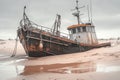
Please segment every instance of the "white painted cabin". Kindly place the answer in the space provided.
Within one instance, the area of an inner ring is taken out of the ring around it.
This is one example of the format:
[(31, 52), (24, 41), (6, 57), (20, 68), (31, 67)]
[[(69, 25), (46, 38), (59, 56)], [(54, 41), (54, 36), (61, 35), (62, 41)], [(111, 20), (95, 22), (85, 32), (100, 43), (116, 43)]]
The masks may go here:
[(69, 32), (70, 38), (70, 39), (75, 41), (79, 43), (87, 44), (92, 45), (93, 44), (97, 44), (98, 42), (95, 31), (95, 27), (92, 25), (90, 24), (92, 23), (87, 23), (85, 24), (79, 24), (70, 26), (67, 28)]

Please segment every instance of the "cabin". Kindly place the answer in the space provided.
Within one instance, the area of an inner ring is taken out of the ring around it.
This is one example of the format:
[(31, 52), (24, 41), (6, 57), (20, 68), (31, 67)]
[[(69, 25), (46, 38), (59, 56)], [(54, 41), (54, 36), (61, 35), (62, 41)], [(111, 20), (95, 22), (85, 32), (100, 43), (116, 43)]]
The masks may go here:
[(78, 24), (70, 26), (67, 28), (69, 32), (70, 38), (70, 39), (79, 43), (87, 44), (91, 45), (96, 44), (98, 44), (98, 41), (96, 36), (95, 29), (94, 25), (93, 25), (90, 23), (80, 23), (82, 24)]

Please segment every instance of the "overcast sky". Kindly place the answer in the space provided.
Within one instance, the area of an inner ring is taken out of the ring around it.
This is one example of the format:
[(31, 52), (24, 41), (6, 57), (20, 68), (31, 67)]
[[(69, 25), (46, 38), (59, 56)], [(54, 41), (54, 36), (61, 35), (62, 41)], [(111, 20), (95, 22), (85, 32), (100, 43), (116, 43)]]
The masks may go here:
[[(29, 19), (38, 24), (41, 25), (51, 28), (53, 24), (57, 13), (60, 14), (62, 18), (61, 31), (66, 32), (67, 27), (74, 24), (77, 24), (76, 18), (72, 15), (72, 13), (71, 9), (75, 9), (74, 8), (76, 4), (75, 1), (77, 0), (0, 0), (0, 38), (5, 39), (12, 38), (14, 39), (16, 35), (16, 31), (18, 26), (19, 26), (19, 22), (22, 18), (24, 4), (25, 5), (27, 6), (26, 14), (27, 12)], [(116, 37), (114, 38), (120, 37), (120, 0), (92, 0), (92, 8), (93, 18), (93, 22), (95, 26), (98, 39), (99, 38), (107, 38)], [(81, 8), (81, 13), (85, 15), (83, 15), (81, 16), (82, 22), (87, 21), (87, 8), (83, 8), (82, 10)], [(89, 4), (89, 0), (79, 0), (79, 6), (87, 5)]]

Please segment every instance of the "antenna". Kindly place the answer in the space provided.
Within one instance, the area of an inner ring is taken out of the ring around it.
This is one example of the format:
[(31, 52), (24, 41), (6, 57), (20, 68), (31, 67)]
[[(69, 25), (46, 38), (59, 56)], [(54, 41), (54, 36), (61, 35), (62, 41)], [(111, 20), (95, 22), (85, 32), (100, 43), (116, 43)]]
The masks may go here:
[(89, 9), (89, 5), (87, 5), (88, 17), (88, 22), (90, 22), (90, 16)]
[(92, 0), (90, 0), (90, 10), (91, 22), (92, 24)]
[(78, 24), (80, 24), (81, 23), (80, 18), (80, 13), (79, 9), (82, 8), (86, 7), (85, 6), (79, 7), (78, 4), (78, 0), (76, 0), (76, 5), (75, 9), (72, 9), (72, 11), (75, 10), (77, 11), (71, 14), (74, 15), (76, 17), (77, 17)]

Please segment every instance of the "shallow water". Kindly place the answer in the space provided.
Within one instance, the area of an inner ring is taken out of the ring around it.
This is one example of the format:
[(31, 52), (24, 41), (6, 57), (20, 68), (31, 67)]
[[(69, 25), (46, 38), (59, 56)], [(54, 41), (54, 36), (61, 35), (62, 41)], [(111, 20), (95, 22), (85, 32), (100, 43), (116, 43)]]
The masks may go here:
[(46, 72), (47, 73), (56, 73), (67, 74), (76, 73), (80, 73), (91, 72), (96, 71), (96, 68), (94, 63), (92, 62), (84, 62), (80, 63), (70, 63), (58, 64), (60, 63), (56, 64), (44, 65), (39, 65), (29, 66), (25, 66), (24, 69), (23, 73), (20, 74), (22, 75), (28, 75), (33, 74)]
[(20, 66), (6, 65), (0, 65), (0, 74), (1, 72), (0, 76), (0, 80), (6, 80), (10, 78), (15, 77), (19, 75), (19, 72), (22, 72), (24, 68), (24, 66)]
[[(27, 63), (28, 62), (32, 60), (35, 60), (39, 62), (38, 60), (40, 59), (28, 58), (26, 56), (22, 56), (20, 57), (8, 58), (4, 57), (0, 57), (0, 74), (1, 72), (0, 76), (0, 80), (6, 80), (14, 77), (21, 76), (25, 76), (37, 74), (46, 73), (51, 73), (66, 74), (79, 74), (91, 72), (116, 72), (120, 71), (120, 65), (119, 63), (115, 63), (115, 61), (108, 63), (107, 64), (103, 62), (101, 63), (96, 63), (91, 61), (83, 62), (66, 63), (64, 63), (51, 64), (41, 65), (33, 65), (31, 66), (26, 64), (22, 65), (18, 64), (21, 62)], [(31, 62), (30, 64), (32, 64)], [(115, 64), (112, 64), (113, 63)]]
[(18, 76), (24, 69), (24, 66), (15, 64), (18, 62), (20, 62), (26, 59), (22, 58), (18, 58), (20, 59), (14, 58), (9, 57), (11, 56), (2, 56), (4, 57), (0, 57), (0, 74), (1, 72), (0, 76), (0, 80), (6, 80), (10, 78)]
[(120, 65), (114, 65), (108, 66), (104, 64), (97, 64), (93, 62), (89, 62), (91, 61), (88, 62), (74, 63), (58, 64), (54, 64), (46, 65), (39, 65), (29, 66), (25, 66), (23, 72), (22, 71), (21, 75), (30, 75), (38, 73), (55, 73), (66, 74), (70, 74), (75, 73), (73, 74), (77, 73), (76, 74), (80, 73), (95, 72), (111, 72), (120, 71)]

